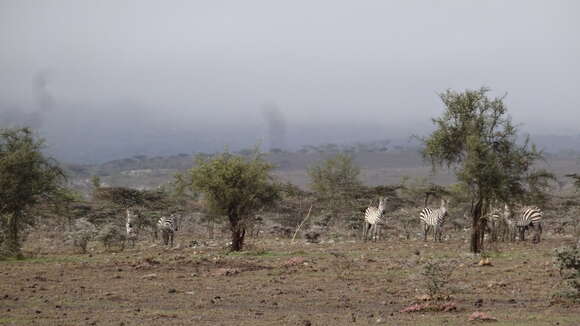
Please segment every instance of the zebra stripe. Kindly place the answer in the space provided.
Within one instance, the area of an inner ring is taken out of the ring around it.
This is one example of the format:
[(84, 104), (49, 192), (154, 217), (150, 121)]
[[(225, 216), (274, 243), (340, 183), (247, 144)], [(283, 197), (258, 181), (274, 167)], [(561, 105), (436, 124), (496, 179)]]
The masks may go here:
[(161, 232), (164, 244), (167, 245), (170, 243), (172, 247), (175, 233), (178, 229), (177, 224), (177, 216), (174, 214), (172, 214), (168, 217), (163, 216), (157, 221), (158, 228)]
[(431, 228), (434, 232), (434, 240), (441, 241), (442, 235), (442, 228), (446, 220), (447, 214), (447, 209), (448, 201), (442, 198), (440, 208), (436, 209), (432, 209), (426, 206), (421, 212), (419, 217), (423, 223), (424, 227), (424, 241), (428, 240), (427, 239), (427, 234)]
[(378, 207), (370, 206), (365, 210), (364, 218), (363, 231), (363, 238), (365, 242), (370, 234), (371, 239), (377, 240), (378, 234), (378, 225), (381, 221), (381, 217), (382, 217), (385, 211), (385, 204), (387, 199), (386, 197), (380, 199)]
[(536, 233), (538, 243), (540, 240), (542, 229), (542, 221), (543, 213), (541, 209), (535, 206), (529, 206), (521, 208), (519, 215), (516, 220), (516, 226), (518, 229), (520, 236), (520, 240), (523, 241), (525, 240), (525, 231), (530, 227), (532, 227)]
[(136, 226), (135, 224), (138, 216), (134, 212), (133, 210), (127, 208), (126, 213), (127, 216), (126, 221), (126, 227), (127, 239), (129, 243), (133, 246), (135, 245), (135, 242), (137, 238)]
[(534, 206), (535, 207), (529, 206), (531, 207), (525, 207), (520, 210), (520, 215), (518, 219), (517, 220), (516, 225), (519, 227), (526, 227), (530, 225), (531, 224), (540, 223), (543, 216), (543, 212), (539, 208)]

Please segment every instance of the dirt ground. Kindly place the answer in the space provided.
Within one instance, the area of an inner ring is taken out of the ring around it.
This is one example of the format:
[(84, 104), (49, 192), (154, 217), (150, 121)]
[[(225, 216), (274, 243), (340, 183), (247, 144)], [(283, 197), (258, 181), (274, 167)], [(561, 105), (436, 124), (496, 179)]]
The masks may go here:
[[(396, 325), (462, 325), (479, 323), (468, 321), (468, 317), (477, 310), (498, 319), (495, 325), (580, 325), (580, 306), (554, 300), (552, 294), (557, 290), (559, 273), (553, 265), (553, 249), (573, 240), (553, 235), (546, 236), (538, 246), (530, 242), (500, 243), (490, 254), (491, 266), (479, 266), (480, 257), (468, 254), (465, 233), (442, 243), (424, 242), (420, 240), (401, 240), (392, 238), (372, 243), (343, 239), (327, 240), (319, 244), (308, 244), (301, 240), (293, 244), (287, 239), (249, 239), (246, 252), (227, 255), (222, 243), (209, 241), (201, 247), (168, 249), (143, 241), (136, 248), (109, 254), (98, 249), (90, 254), (40, 254), (36, 258), (0, 262), (0, 325), (364, 325), (373, 324)], [(419, 302), (426, 292), (420, 272), (427, 260), (446, 261), (454, 268), (446, 291), (454, 309), (446, 312), (399, 312), (404, 308)], [(190, 240), (180, 235), (183, 244)]]

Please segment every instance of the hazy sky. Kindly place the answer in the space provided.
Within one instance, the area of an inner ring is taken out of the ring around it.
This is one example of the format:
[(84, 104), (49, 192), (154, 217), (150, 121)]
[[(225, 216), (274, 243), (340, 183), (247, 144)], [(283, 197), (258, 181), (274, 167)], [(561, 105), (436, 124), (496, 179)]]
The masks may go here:
[[(221, 132), (235, 138), (237, 128), (254, 130), (262, 138), (281, 125), (290, 144), (304, 134), (296, 131), (306, 125), (313, 129), (321, 126), (324, 139), (355, 140), (358, 130), (368, 128), (363, 134), (367, 138), (403, 137), (431, 127), (429, 118), (437, 115), (443, 110), (436, 94), (448, 88), (460, 90), (489, 85), (497, 95), (507, 92), (506, 103), (515, 121), (524, 125), (524, 129), (541, 133), (576, 134), (580, 133), (580, 1), (503, 1), (462, 0), (452, 1), (316, 1), (251, 1), (176, 1), (68, 0), (48, 1), (0, 0), (0, 111), (42, 113), (32, 118), (54, 139), (90, 143), (109, 126), (117, 137), (140, 137), (142, 132), (154, 130), (150, 137), (186, 129), (213, 130), (212, 134), (202, 134), (219, 142)], [(315, 131), (302, 141), (318, 142)], [(72, 138), (61, 127), (79, 133)]]

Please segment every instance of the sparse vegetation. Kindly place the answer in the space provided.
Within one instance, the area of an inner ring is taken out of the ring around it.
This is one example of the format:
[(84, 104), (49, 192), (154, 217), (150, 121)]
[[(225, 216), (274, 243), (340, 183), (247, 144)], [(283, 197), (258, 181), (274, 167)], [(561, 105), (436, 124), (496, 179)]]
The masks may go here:
[[(239, 166), (254, 163), (255, 152), (242, 157), (230, 154), (204, 155), (194, 168), (205, 168), (195, 176), (191, 169), (179, 174), (173, 183), (165, 182), (153, 191), (116, 185), (106, 173), (99, 174), (104, 182), (84, 193), (95, 196), (81, 196), (67, 190), (52, 195), (53, 202), (43, 202), (28, 211), (31, 216), (51, 216), (22, 231), (31, 233), (22, 250), (29, 259), (1, 261), (3, 274), (16, 282), (0, 284), (0, 292), (9, 294), (9, 299), (0, 296), (9, 317), (15, 317), (22, 324), (31, 324), (26, 306), (38, 306), (41, 311), (33, 318), (44, 321), (54, 317), (44, 312), (66, 311), (72, 323), (84, 323), (86, 313), (62, 303), (72, 300), (92, 311), (105, 323), (132, 323), (106, 305), (96, 306), (94, 298), (119, 303), (120, 297), (128, 304), (137, 304), (142, 310), (131, 318), (142, 321), (170, 315), (178, 322), (191, 322), (191, 316), (176, 310), (160, 313), (154, 305), (141, 301), (144, 296), (172, 304), (209, 312), (193, 323), (224, 323), (228, 320), (247, 321), (238, 317), (245, 313), (244, 308), (229, 304), (250, 287), (252, 293), (244, 298), (261, 319), (252, 319), (252, 324), (295, 323), (291, 316), (281, 314), (281, 307), (292, 307), (292, 316), (307, 316), (316, 324), (325, 324), (331, 317), (340, 324), (346, 308), (359, 322), (367, 316), (371, 323), (415, 324), (420, 317), (425, 323), (459, 325), (481, 306), (501, 322), (524, 323), (533, 318), (541, 324), (547, 320), (564, 325), (574, 318), (576, 310), (567, 306), (570, 300), (576, 303), (578, 282), (571, 277), (573, 269), (563, 269), (562, 275), (549, 267), (553, 247), (575, 236), (579, 203), (575, 191), (546, 196), (546, 241), (531, 247), (526, 243), (497, 242), (479, 257), (460, 252), (466, 248), (469, 211), (472, 197), (467, 183), (441, 184), (434, 178), (410, 177), (395, 185), (365, 186), (361, 180), (368, 170), (363, 170), (350, 186), (329, 195), (311, 192), (289, 182), (277, 184), (270, 175), (286, 176), (263, 159), (252, 173)], [(231, 252), (230, 234), (232, 230), (227, 210), (216, 208), (211, 196), (194, 185), (194, 177), (224, 188), (229, 198), (241, 198), (227, 191), (234, 183), (254, 186), (257, 180), (262, 180), (260, 200), (245, 202), (252, 209), (241, 215), (238, 224), (245, 235), (260, 229), (260, 237), (246, 237), (245, 252)], [(139, 217), (133, 222), (138, 230), (152, 228), (159, 217), (170, 212), (186, 216), (176, 236), (177, 246), (169, 251), (141, 233), (135, 250), (120, 252), (125, 246), (125, 209), (130, 206)], [(449, 197), (453, 203), (445, 233), (449, 238), (438, 244), (420, 242), (418, 212), (426, 202), (436, 197)], [(361, 244), (358, 239), (363, 212), (370, 202), (388, 196), (383, 239), (376, 244)], [(35, 303), (38, 294), (64, 308)], [(134, 171), (123, 175), (142, 178), (151, 176), (150, 172)], [(72, 254), (63, 241), (80, 253), (90, 251), (89, 255)], [(538, 308), (547, 306), (552, 299), (550, 312), (538, 313)], [(19, 301), (12, 301), (10, 294), (21, 292), (28, 296), (18, 295)], [(60, 280), (43, 287), (44, 278)], [(556, 297), (538, 297), (538, 293), (555, 293)], [(525, 188), (542, 187), (541, 183), (533, 185), (526, 180)], [(85, 172), (83, 178), (89, 186), (91, 173)], [(210, 236), (205, 233), (206, 221), (209, 229), (217, 229)], [(322, 312), (317, 320), (312, 319), (312, 311)], [(184, 301), (182, 296), (195, 295), (195, 300)], [(290, 157), (293, 153), (268, 153)], [(513, 309), (514, 304), (523, 304), (516, 313)], [(146, 165), (148, 158), (140, 158), (139, 164)], [(465, 312), (465, 318), (449, 318)], [(59, 274), (65, 268), (75, 272)]]
[(273, 166), (265, 161), (257, 151), (252, 158), (248, 158), (227, 153), (220, 154), (211, 158), (198, 157), (196, 165), (189, 171), (192, 189), (203, 193), (211, 211), (228, 216), (232, 238), (231, 250), (236, 251), (242, 250), (244, 242), (247, 226), (246, 224), (251, 214), (264, 207), (272, 204), (279, 199), (279, 189), (269, 174)]
[(454, 267), (452, 263), (445, 261), (439, 261), (431, 259), (423, 265), (421, 273), (423, 280), (423, 284), (426, 291), (430, 298), (437, 301), (447, 299), (449, 295), (447, 287), (450, 281)]
[(96, 236), (96, 240), (100, 241), (103, 245), (106, 250), (108, 251), (115, 248), (122, 250), (125, 248), (126, 235), (125, 230), (118, 226), (112, 223), (109, 223), (102, 226)]
[(20, 128), (16, 129), (0, 129), (0, 216), (2, 229), (0, 230), (3, 234), (0, 238), (0, 257), (7, 256), (19, 256), (22, 240), (22, 233), (27, 226), (32, 225), (36, 219), (30, 214), (30, 210), (44, 200), (49, 199), (58, 191), (64, 178), (64, 172), (55, 161), (47, 157), (42, 153), (43, 141), (37, 138), (29, 128)]
[(554, 264), (558, 268), (561, 278), (561, 282), (558, 291), (555, 295), (562, 298), (565, 298), (580, 302), (580, 248), (576, 247), (562, 247), (555, 250)]
[(361, 183), (359, 179), (360, 169), (354, 162), (352, 156), (345, 154), (339, 153), (319, 164), (313, 166), (308, 169), (308, 173), (311, 179), (311, 187), (321, 198), (336, 198), (352, 192), (361, 187)]
[(467, 90), (463, 92), (447, 91), (439, 95), (446, 108), (441, 117), (433, 119), (436, 129), (429, 137), (423, 139), (425, 146), (423, 153), (424, 157), (430, 160), (433, 168), (443, 165), (455, 168), (457, 179), (464, 184), (470, 195), (472, 204), (472, 232), (470, 246), (472, 252), (477, 253), (481, 250), (483, 238), (480, 220), (495, 199), (509, 204), (518, 199), (544, 197), (539, 193), (547, 186), (546, 182), (554, 176), (546, 171), (533, 169), (533, 163), (542, 158), (542, 154), (527, 139), (521, 143), (517, 140), (518, 130), (512, 123), (501, 96), (491, 99), (487, 96), (488, 89), (482, 88), (478, 90)]
[(80, 249), (81, 253), (86, 253), (89, 242), (94, 239), (97, 234), (97, 227), (85, 219), (80, 219), (75, 222), (74, 230), (66, 233), (65, 240), (68, 244)]

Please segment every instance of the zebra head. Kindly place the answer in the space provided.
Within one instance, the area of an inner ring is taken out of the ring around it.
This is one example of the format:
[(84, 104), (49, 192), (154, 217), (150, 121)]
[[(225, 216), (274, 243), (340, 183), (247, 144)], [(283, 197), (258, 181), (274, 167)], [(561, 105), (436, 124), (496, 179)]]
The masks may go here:
[(441, 204), (440, 207), (442, 211), (447, 212), (447, 209), (450, 201), (451, 200), (442, 198), (441, 200)]
[(173, 221), (173, 225), (174, 231), (178, 231), (180, 227), (181, 217), (179, 214), (174, 213), (170, 215), (170, 219)]
[(378, 208), (379, 211), (381, 216), (385, 213), (386, 203), (388, 197), (382, 197), (384, 198), (380, 198)]
[(507, 219), (509, 219), (511, 216), (512, 215), (510, 207), (507, 203), (504, 204), (503, 213), (503, 217)]

